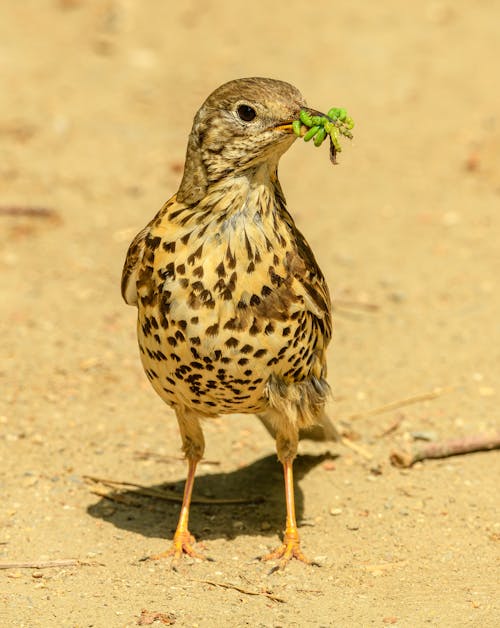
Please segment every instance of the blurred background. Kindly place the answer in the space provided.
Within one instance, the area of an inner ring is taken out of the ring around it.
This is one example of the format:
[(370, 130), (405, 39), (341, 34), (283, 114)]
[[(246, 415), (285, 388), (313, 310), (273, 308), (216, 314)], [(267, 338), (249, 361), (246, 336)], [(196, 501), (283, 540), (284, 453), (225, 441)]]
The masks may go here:
[[(208, 94), (225, 81), (244, 76), (268, 76), (294, 83), (314, 108), (346, 107), (356, 123), (353, 142), (344, 141), (338, 165), (332, 168), (326, 150), (297, 142), (281, 161), (280, 176), (291, 214), (310, 242), (337, 302), (329, 375), (334, 392), (333, 415), (386, 461), (388, 443), (375, 437), (395, 420), (394, 445), (408, 443), (416, 429), (442, 438), (491, 430), (498, 419), (500, 229), (500, 138), (498, 73), (500, 6), (494, 0), (399, 2), (281, 2), (122, 0), (27, 0), (0, 3), (0, 450), (2, 482), (12, 528), (4, 556), (33, 552), (27, 538), (67, 555), (59, 526), (80, 526), (98, 545), (99, 530), (88, 531), (84, 507), (93, 500), (78, 479), (83, 472), (129, 476), (134, 450), (178, 451), (179, 439), (174, 419), (149, 387), (138, 360), (135, 336), (135, 311), (122, 303), (119, 291), (121, 267), (130, 240), (177, 189), (182, 173), (186, 143), (194, 114)], [(226, 419), (207, 424), (208, 457), (220, 457), (223, 473), (275, 451), (252, 417), (240, 417), (237, 427)], [(467, 511), (469, 486), (483, 487), (484, 501), (476, 505), (484, 521), (489, 520), (493, 491), (484, 484), (497, 458), (485, 458), (454, 487), (462, 512)], [(386, 403), (437, 391), (436, 398), (384, 418), (363, 414)], [(183, 465), (167, 470), (141, 464), (133, 471), (144, 483), (183, 477)], [(325, 478), (309, 473), (309, 509), (322, 513)], [(57, 485), (70, 507), (62, 514), (42, 470), (61, 481)], [(366, 603), (360, 622), (383, 617), (383, 609)], [(419, 540), (430, 561), (439, 534)], [(316, 528), (317, 539), (329, 537), (332, 517)], [(354, 597), (345, 592), (345, 617), (353, 617)], [(388, 491), (402, 479), (395, 471), (386, 479)], [(433, 499), (444, 499), (449, 480), (444, 480)], [(130, 551), (145, 539), (129, 532)], [(362, 503), (376, 498), (360, 487)], [(87, 550), (83, 539), (73, 553)]]

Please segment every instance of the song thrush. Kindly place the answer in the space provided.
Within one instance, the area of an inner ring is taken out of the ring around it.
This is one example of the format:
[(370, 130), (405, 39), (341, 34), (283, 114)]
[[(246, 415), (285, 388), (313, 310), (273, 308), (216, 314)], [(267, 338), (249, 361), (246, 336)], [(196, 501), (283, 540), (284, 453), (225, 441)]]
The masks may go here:
[(192, 547), (194, 540), (188, 529), (189, 509), (196, 467), (204, 452), (204, 439), (199, 420), (229, 413), (256, 413), (275, 437), (278, 457), (284, 468), (286, 507), (286, 528), (282, 546), (262, 559), (280, 559), (277, 568), (284, 567), (292, 557), (309, 562), (301, 550), (295, 514), (292, 464), (297, 452), (299, 436), (334, 439), (336, 432), (323, 410), (329, 389), (326, 379), (326, 349), (331, 336), (331, 309), (329, 291), (311, 249), (288, 212), (277, 174), (278, 160), (297, 138), (292, 132), (292, 123), (306, 104), (298, 89), (285, 82), (263, 78), (246, 78), (228, 82), (214, 91), (197, 112), (189, 139), (183, 177), (178, 191), (130, 244), (122, 275), (122, 294), (127, 303), (138, 307), (138, 340), (143, 367), (157, 394), (175, 410), (188, 466), (184, 497), (172, 548), (161, 556), (172, 556), (175, 564), (183, 554), (202, 558)]

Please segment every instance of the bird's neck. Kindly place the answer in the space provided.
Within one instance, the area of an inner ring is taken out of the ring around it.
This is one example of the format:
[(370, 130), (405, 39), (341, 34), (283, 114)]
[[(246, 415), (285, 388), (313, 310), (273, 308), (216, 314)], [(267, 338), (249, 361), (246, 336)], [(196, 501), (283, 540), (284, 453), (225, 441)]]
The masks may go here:
[(265, 162), (259, 163), (223, 178), (208, 187), (206, 196), (198, 205), (198, 210), (205, 210), (211, 207), (214, 215), (218, 214), (221, 221), (224, 214), (226, 220), (239, 216), (247, 221), (257, 214), (264, 218), (285, 206), (285, 201), (278, 177), (276, 163)]
[(286, 208), (285, 201), (277, 175), (276, 167), (258, 166), (246, 171), (241, 171), (208, 186), (205, 196), (196, 204), (174, 203), (170, 206), (166, 206), (160, 219), (164, 224), (164, 228), (181, 243), (201, 242), (203, 246), (203, 254), (207, 259), (218, 260), (222, 258), (247, 260), (250, 268), (266, 259), (271, 264), (274, 259), (272, 242), (278, 241), (284, 250), (288, 250), (288, 244), (293, 227), (293, 220)]

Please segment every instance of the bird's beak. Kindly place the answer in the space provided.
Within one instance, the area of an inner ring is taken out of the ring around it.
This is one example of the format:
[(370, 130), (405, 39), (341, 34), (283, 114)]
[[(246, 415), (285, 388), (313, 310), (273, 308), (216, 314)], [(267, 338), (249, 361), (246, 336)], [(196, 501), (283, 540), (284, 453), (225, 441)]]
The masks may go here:
[[(290, 121), (285, 122), (278, 125), (274, 128), (278, 131), (281, 131), (285, 133), (294, 133), (292, 124), (294, 121), (299, 119), (297, 112), (297, 117)], [(300, 111), (303, 109), (306, 111), (312, 116), (321, 116), (326, 117), (326, 115), (314, 109), (307, 107), (301, 107)], [(304, 136), (308, 129), (303, 124), (301, 130), (301, 136)]]
[(291, 121), (284, 123), (280, 124), (275, 127), (275, 130), (284, 132), (285, 133), (293, 133), (292, 121)]

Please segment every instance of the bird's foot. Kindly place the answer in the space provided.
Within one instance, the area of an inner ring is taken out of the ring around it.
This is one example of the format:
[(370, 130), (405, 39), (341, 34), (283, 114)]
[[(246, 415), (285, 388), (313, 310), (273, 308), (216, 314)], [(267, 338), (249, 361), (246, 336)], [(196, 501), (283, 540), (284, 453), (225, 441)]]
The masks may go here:
[(175, 533), (172, 546), (170, 549), (155, 555), (149, 557), (150, 560), (157, 560), (172, 557), (171, 567), (176, 572), (183, 556), (187, 555), (192, 558), (200, 560), (207, 560), (211, 561), (214, 560), (194, 550), (192, 546), (195, 541), (195, 539), (188, 530), (182, 530)]
[(306, 564), (318, 566), (318, 563), (316, 563), (307, 558), (302, 551), (300, 545), (300, 539), (297, 531), (295, 530), (285, 532), (285, 533), (282, 545), (275, 550), (268, 554), (260, 557), (260, 561), (279, 560), (279, 563), (270, 570), (269, 575), (276, 572), (284, 569), (293, 558), (297, 559)]

